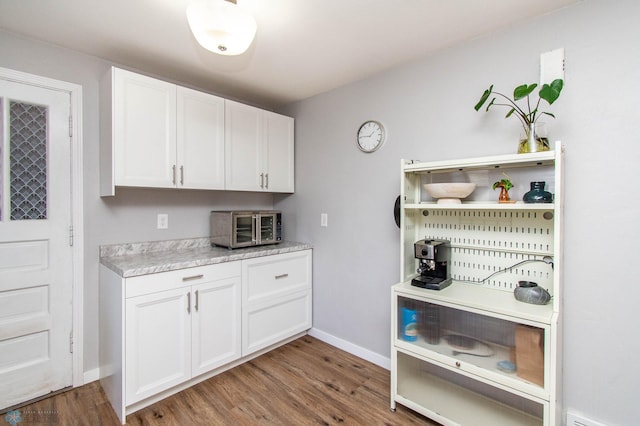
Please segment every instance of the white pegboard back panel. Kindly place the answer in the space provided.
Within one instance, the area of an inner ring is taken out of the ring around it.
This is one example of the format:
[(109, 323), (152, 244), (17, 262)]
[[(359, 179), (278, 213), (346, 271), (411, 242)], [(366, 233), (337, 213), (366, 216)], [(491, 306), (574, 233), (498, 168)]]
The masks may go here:
[[(553, 270), (550, 264), (542, 262), (543, 257), (553, 255), (554, 241), (554, 228), (553, 211), (539, 210), (534, 211), (520, 210), (468, 210), (427, 209), (420, 211), (412, 217), (415, 228), (415, 240), (427, 239), (450, 240), (452, 249), (451, 256), (451, 268), (452, 278), (456, 280), (477, 282), (486, 286), (506, 291), (512, 291), (520, 280), (533, 281), (553, 294)], [(496, 274), (488, 279), (491, 274)]]
[(464, 249), (453, 247), (451, 257), (451, 272), (453, 280), (472, 282), (496, 289), (507, 291), (512, 291), (517, 287), (518, 281), (532, 281), (546, 289), (553, 295), (553, 271), (551, 265), (543, 262), (540, 256), (517, 253), (510, 253), (488, 250)]
[(446, 239), (451, 242), (452, 247), (459, 247), (496, 250), (523, 253), (543, 255), (549, 255), (553, 253), (554, 229), (553, 212), (539, 211), (463, 210), (457, 210), (427, 209), (423, 211), (421, 223), (417, 227), (418, 238)]

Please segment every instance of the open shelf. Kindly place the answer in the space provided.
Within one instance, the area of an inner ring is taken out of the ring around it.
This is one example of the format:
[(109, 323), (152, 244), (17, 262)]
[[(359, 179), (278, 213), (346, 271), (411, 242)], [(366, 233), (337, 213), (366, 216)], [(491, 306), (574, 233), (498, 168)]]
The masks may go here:
[(529, 167), (553, 165), (556, 157), (555, 151), (545, 151), (543, 152), (524, 154), (514, 154), (463, 159), (448, 160), (433, 162), (413, 162), (404, 166), (404, 172), (427, 173), (447, 173), (461, 171), (496, 169), (505, 169), (519, 167)]
[(535, 305), (517, 301), (512, 292), (508, 292), (485, 287), (481, 285), (471, 284), (455, 281), (449, 286), (439, 291), (424, 289), (411, 285), (411, 281), (395, 284), (394, 289), (399, 295), (455, 308), (459, 308), (483, 314), (509, 319), (516, 319), (520, 321), (550, 325), (555, 321), (555, 317), (552, 304), (542, 305)]
[(554, 203), (526, 203), (522, 202), (510, 203), (486, 202), (463, 202), (460, 204), (439, 204), (435, 202), (423, 202), (419, 203), (405, 204), (404, 209), (417, 210), (433, 209), (446, 210), (543, 210), (552, 211), (556, 208)]

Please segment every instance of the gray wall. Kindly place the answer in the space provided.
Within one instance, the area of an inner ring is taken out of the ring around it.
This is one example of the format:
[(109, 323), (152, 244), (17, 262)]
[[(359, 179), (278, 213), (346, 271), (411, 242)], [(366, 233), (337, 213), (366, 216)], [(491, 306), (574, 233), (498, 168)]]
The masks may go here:
[[(89, 373), (89, 377), (95, 377), (98, 364), (98, 247), (103, 244), (202, 237), (209, 234), (208, 212), (213, 209), (241, 208), (246, 207), (273, 208), (273, 196), (268, 194), (211, 191), (175, 190), (118, 189), (115, 197), (100, 198), (99, 193), (99, 92), (99, 80), (112, 64), (97, 58), (16, 37), (0, 31), (0, 67), (7, 68), (78, 84), (83, 87), (83, 125), (84, 233), (85, 239), (84, 268), (84, 370)], [(165, 230), (156, 230), (156, 213), (169, 213), (169, 228)]]
[[(557, 118), (545, 120), (552, 140), (561, 139), (566, 148), (565, 174), (564, 289), (564, 406), (611, 425), (637, 424), (640, 414), (640, 364), (635, 360), (640, 350), (635, 312), (640, 294), (635, 271), (640, 208), (636, 186), (637, 163), (640, 158), (640, 135), (636, 128), (640, 115), (640, 20), (640, 3), (634, 0), (585, 0), (578, 5), (439, 52), (419, 61), (289, 106), (288, 112), (296, 117), (296, 195), (276, 201), (276, 207), (295, 213), (295, 222), (289, 221), (285, 230), (295, 239), (314, 243), (314, 328), (384, 356), (390, 356), (389, 290), (399, 277), (399, 232), (392, 218), (392, 205), (399, 192), (399, 159), (433, 160), (514, 153), (519, 132), (516, 119), (503, 120), (506, 109), (479, 113), (472, 108), (484, 89), (494, 82), (497, 88), (509, 94), (517, 84), (538, 82), (539, 54), (564, 46), (566, 57), (566, 87), (558, 102), (551, 107)], [(374, 154), (362, 154), (355, 145), (356, 128), (368, 118), (383, 121), (389, 134), (385, 145)], [(328, 213), (328, 228), (320, 227), (320, 213)]]

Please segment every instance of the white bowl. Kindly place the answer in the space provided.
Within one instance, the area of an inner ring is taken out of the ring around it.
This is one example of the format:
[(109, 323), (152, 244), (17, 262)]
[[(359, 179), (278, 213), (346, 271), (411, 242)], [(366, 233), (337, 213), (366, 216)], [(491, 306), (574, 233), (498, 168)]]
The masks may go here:
[(437, 204), (459, 204), (461, 203), (460, 199), (467, 197), (473, 192), (476, 187), (476, 183), (432, 183), (430, 184), (423, 184), (424, 188), (429, 195), (433, 198), (438, 199)]

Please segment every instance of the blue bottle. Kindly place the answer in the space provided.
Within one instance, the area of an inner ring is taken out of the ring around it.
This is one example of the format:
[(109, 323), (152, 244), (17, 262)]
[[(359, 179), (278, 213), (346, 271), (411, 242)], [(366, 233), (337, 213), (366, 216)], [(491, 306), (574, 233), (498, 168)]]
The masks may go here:
[(417, 320), (417, 311), (403, 307), (402, 310), (402, 319), (401, 323), (402, 331), (402, 339), (406, 341), (416, 341), (418, 333)]

